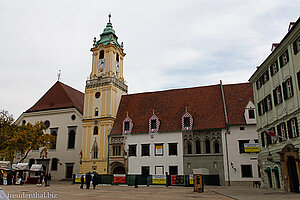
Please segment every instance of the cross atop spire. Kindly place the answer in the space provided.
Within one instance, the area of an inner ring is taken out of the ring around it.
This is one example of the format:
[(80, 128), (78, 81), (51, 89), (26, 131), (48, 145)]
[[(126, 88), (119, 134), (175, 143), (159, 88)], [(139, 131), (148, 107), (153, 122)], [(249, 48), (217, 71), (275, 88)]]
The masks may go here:
[(112, 23), (110, 22), (111, 14), (110, 12), (108, 16), (109, 18), (109, 23)]
[(59, 70), (58, 74), (57, 72), (58, 81), (60, 81), (61, 75), (61, 70)]

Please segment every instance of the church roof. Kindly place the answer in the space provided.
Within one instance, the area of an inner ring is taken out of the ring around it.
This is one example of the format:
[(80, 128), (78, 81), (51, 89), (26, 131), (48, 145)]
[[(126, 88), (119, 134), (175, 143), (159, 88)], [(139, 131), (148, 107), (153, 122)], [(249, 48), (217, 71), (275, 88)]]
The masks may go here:
[[(183, 115), (188, 111), (193, 116), (193, 130), (200, 130), (221, 129), (226, 127), (224, 110), (220, 85), (213, 85), (209, 86), (182, 89), (178, 89), (163, 91), (143, 93), (127, 95), (123, 95), (121, 99), (115, 123), (111, 132), (112, 135), (117, 135), (122, 134), (123, 122), (128, 115), (133, 123), (132, 133), (148, 133), (149, 123), (149, 119), (152, 117), (153, 113), (159, 118), (160, 122), (159, 132), (172, 132), (181, 131), (181, 120)], [(253, 100), (252, 91), (252, 87), (250, 83), (243, 83), (239, 84), (224, 85), (224, 92), (227, 110), (229, 118), (229, 125), (246, 124), (244, 117), (245, 108), (251, 97)]]
[(104, 30), (103, 29), (103, 33), (100, 36), (100, 41), (99, 39), (96, 43), (96, 47), (101, 44), (107, 45), (109, 44), (113, 44), (118, 47), (120, 47), (120, 45), (117, 40), (118, 38), (115, 33), (115, 30), (114, 30), (111, 22), (110, 21), (111, 16), (109, 13), (109, 21), (106, 26)]
[(67, 108), (75, 108), (81, 113), (83, 113), (84, 98), (84, 94), (81, 92), (67, 85), (66, 85), (59, 81), (58, 81), (38, 100), (39, 101), (35, 104), (29, 109), (25, 112), (34, 112), (38, 111), (49, 110)]

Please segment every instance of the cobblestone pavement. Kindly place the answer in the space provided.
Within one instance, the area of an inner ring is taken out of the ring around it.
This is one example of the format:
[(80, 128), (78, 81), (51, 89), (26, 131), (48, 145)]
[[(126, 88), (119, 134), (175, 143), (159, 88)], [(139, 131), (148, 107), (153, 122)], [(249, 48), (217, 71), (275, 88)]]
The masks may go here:
[(12, 199), (60, 199), (69, 200), (108, 199), (112, 200), (117, 199), (125, 200), (126, 199), (132, 199), (136, 200), (143, 199), (170, 199), (174, 200), (181, 199), (225, 199), (223, 200), (236, 199), (246, 200), (255, 199), (255, 200), (262, 199), (270, 199), (274, 200), (279, 199), (300, 199), (300, 194), (292, 193), (286, 193), (281, 191), (268, 189), (262, 189), (247, 187), (206, 187), (204, 193), (195, 193), (191, 187), (176, 187), (152, 186), (148, 187), (144, 186), (139, 186), (139, 188), (134, 188), (134, 186), (119, 186), (101, 185), (97, 186), (95, 190), (91, 189), (80, 189), (78, 184), (74, 185), (66, 182), (53, 182), (50, 187), (38, 187), (35, 185), (26, 185), (2, 186), (3, 191)]

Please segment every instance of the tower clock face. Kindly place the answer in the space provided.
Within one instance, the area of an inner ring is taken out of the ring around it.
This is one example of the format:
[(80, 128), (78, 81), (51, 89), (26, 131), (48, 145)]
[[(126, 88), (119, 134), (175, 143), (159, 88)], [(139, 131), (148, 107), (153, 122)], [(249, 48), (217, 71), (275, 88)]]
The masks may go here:
[(101, 59), (97, 61), (97, 69), (104, 69), (105, 65), (105, 59)]
[(118, 73), (120, 70), (120, 66), (119, 62), (116, 62), (115, 65), (115, 69)]

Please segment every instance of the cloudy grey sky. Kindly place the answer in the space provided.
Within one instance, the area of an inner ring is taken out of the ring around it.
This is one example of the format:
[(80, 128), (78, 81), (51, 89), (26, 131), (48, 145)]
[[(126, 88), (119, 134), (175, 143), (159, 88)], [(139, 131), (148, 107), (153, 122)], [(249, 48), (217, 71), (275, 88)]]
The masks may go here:
[(225, 83), (247, 82), (255, 69), (270, 53), (272, 42), (279, 42), (287, 32), (289, 22), (297, 20), (299, 16), (300, 0), (249, 0), (245, 1), (237, 0), (147, 0), (121, 0), (117, 1), (89, 0), (82, 1), (76, 0), (0, 0), (0, 68), (1, 72), (0, 87), (1, 96), (0, 101), (0, 109), (8, 110), (16, 118), (39, 100), (42, 96), (57, 80), (58, 69), (62, 71), (61, 81), (70, 86), (84, 92), (85, 82), (91, 70), (91, 51), (93, 36), (99, 37), (105, 27), (108, 20), (108, 12), (112, 13), (112, 23), (120, 42), (124, 41), (124, 49), (126, 53), (124, 64), (124, 75), (129, 87), (129, 93), (132, 93), (217, 84), (221, 79)]

